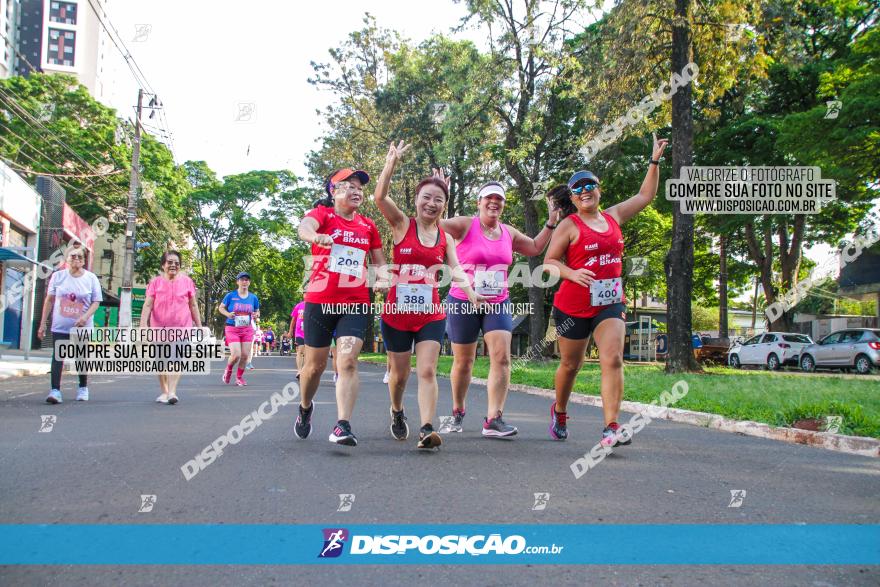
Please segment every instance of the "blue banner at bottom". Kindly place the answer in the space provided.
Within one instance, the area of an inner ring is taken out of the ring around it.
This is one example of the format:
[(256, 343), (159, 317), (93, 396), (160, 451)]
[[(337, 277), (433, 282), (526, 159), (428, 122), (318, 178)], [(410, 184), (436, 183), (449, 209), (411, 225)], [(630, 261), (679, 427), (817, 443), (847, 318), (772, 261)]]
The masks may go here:
[(880, 525), (462, 525), (327, 525), (0, 525), (0, 565), (287, 565), (310, 564), (541, 564), (586, 565), (880, 565)]

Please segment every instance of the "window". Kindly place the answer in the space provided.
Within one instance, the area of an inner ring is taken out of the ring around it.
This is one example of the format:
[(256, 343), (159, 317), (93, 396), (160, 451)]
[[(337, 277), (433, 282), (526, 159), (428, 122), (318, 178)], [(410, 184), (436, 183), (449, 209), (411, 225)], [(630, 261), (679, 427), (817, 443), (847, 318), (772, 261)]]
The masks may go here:
[(788, 334), (783, 335), (783, 339), (787, 342), (799, 343), (806, 344), (813, 344), (810, 338), (804, 335)]
[(852, 343), (857, 342), (862, 339), (863, 335), (863, 331), (848, 331), (842, 336), (841, 343)]
[(744, 346), (758, 344), (759, 341), (761, 337), (761, 334), (750, 339), (743, 343)]
[(68, 31), (49, 28), (48, 53), (47, 59), (50, 64), (58, 65), (73, 66), (75, 59), (75, 49), (76, 33), (73, 31)]
[(50, 22), (55, 22), (67, 24), (76, 24), (77, 10), (77, 4), (73, 2), (51, 2), (49, 18)]
[(835, 344), (839, 342), (843, 332), (838, 332), (830, 334), (821, 341), (821, 345), (826, 345)]
[(765, 334), (761, 342), (764, 343), (772, 343), (776, 341), (777, 340), (776, 335), (772, 334)]

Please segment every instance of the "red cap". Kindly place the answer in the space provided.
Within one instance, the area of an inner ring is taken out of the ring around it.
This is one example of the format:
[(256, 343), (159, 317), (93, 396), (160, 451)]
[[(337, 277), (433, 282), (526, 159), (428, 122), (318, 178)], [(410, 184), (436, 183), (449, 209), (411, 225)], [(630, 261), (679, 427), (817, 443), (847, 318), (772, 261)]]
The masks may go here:
[(326, 188), (328, 195), (332, 186), (336, 184), (347, 180), (354, 176), (356, 176), (360, 181), (362, 185), (368, 184), (370, 180), (368, 173), (362, 170), (358, 170), (350, 168), (343, 168), (334, 173), (329, 180), (328, 184)]

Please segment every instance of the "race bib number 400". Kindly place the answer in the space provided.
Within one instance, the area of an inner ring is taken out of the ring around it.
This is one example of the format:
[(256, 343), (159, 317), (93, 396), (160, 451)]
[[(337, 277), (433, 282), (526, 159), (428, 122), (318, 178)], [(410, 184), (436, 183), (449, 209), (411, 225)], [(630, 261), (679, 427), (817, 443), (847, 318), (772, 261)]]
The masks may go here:
[(433, 287), (428, 284), (400, 284), (397, 286), (396, 299), (396, 304), (399, 312), (427, 312), (430, 308), (432, 300)]
[(591, 301), (593, 306), (603, 306), (622, 302), (623, 296), (623, 290), (620, 278), (611, 278), (613, 279), (596, 280), (590, 285)]
[(240, 327), (249, 326), (251, 322), (251, 315), (235, 315), (234, 322), (236, 327)]
[(486, 271), (476, 270), (474, 279), (475, 290), (477, 294), (485, 296), (496, 296), (502, 293), (504, 285), (504, 271)]
[(344, 245), (335, 244), (331, 246), (329, 271), (361, 278), (365, 259), (365, 251), (360, 249)]

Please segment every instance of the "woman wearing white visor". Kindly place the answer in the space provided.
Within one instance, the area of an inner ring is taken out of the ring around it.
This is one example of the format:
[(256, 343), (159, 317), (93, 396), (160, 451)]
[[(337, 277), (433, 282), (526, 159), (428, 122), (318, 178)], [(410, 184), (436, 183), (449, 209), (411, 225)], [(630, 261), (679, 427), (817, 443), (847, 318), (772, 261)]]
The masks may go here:
[(506, 200), (505, 190), (501, 182), (490, 182), (481, 187), (477, 195), (478, 213), (475, 217), (460, 216), (441, 221), (441, 228), (455, 239), (459, 260), (477, 294), (486, 298), (488, 304), (478, 311), (470, 306), (466, 293), (453, 283), (447, 298), (447, 329), (454, 355), (451, 377), (453, 400), (452, 423), (443, 428), (441, 432), (461, 432), (466, 408), (465, 402), (475, 360), (478, 338), (481, 332), (488, 347), (490, 365), (488, 383), (488, 407), (481, 434), (486, 437), (508, 437), (517, 434), (517, 428), (505, 423), (502, 416), (510, 381), (512, 325), (512, 308), (509, 300), (507, 277), (514, 252), (530, 257), (541, 255), (548, 244), (559, 214), (551, 209), (549, 221), (533, 239), (511, 226), (500, 221)]

